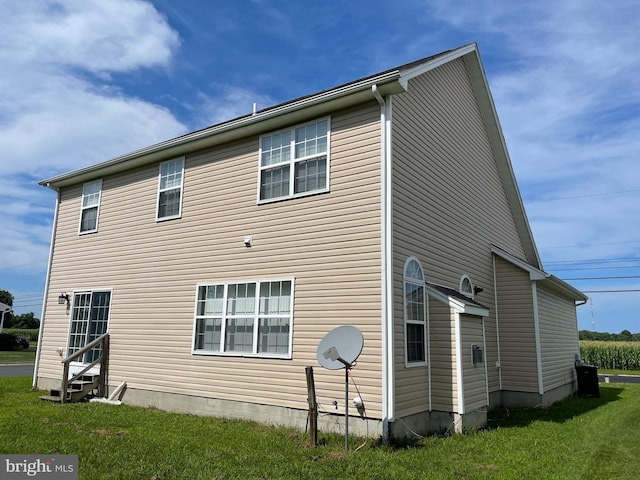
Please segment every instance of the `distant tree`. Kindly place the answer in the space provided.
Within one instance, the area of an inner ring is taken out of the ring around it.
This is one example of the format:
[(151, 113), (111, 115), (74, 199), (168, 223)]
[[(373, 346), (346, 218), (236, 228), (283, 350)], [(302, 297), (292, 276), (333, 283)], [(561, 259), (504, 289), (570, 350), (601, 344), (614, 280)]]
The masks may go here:
[(626, 329), (619, 333), (619, 339), (622, 341), (631, 341), (632, 339), (632, 335), (630, 331)]
[(33, 311), (26, 314), (14, 315), (11, 320), (11, 325), (6, 326), (6, 328), (27, 329), (35, 329), (39, 328), (40, 322), (39, 318), (35, 318)]
[[(6, 305), (13, 306), (14, 298), (12, 294), (8, 291), (4, 290), (0, 290), (0, 302)], [(11, 322), (13, 318), (12, 313), (4, 313), (4, 328), (9, 328), (8, 326)]]
[(629, 330), (624, 330), (618, 334), (615, 333), (613, 334), (606, 332), (595, 332), (587, 330), (579, 330), (579, 339), (582, 340), (613, 341), (640, 341), (640, 333), (632, 334)]
[(4, 290), (0, 290), (0, 303), (3, 303), (10, 306), (13, 306), (14, 298), (12, 294), (8, 291)]

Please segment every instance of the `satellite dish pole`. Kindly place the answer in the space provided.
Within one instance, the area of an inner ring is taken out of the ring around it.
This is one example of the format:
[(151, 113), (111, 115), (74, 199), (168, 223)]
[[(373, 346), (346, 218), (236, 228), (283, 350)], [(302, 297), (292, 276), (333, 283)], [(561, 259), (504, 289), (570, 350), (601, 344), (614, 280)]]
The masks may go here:
[(362, 334), (356, 327), (347, 325), (336, 328), (328, 333), (318, 345), (317, 356), (319, 363), (324, 367), (331, 370), (345, 369), (345, 450), (348, 450), (348, 427), (349, 417), (348, 413), (349, 397), (348, 385), (349, 383), (349, 371), (362, 350), (364, 342)]

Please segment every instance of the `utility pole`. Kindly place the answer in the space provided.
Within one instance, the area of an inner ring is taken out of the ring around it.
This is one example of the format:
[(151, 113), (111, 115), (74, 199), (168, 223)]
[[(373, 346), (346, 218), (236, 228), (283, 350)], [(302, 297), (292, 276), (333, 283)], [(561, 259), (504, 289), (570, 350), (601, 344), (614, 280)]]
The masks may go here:
[(595, 331), (595, 323), (593, 305), (593, 300), (591, 296), (590, 298), (590, 307), (592, 323), (592, 331), (596, 332)]

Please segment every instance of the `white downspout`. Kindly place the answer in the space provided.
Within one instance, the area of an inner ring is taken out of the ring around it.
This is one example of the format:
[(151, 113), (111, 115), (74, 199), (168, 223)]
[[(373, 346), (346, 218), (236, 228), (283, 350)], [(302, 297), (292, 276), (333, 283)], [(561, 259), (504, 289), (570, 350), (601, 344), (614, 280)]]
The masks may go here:
[(42, 348), (44, 321), (45, 323), (45, 316), (49, 286), (53, 252), (57, 226), (57, 222), (60, 200), (60, 190), (56, 189), (56, 200), (53, 221), (49, 257), (47, 269), (47, 273), (45, 283), (43, 301), (40, 319), (39, 335), (33, 374), (32, 387), (36, 389), (37, 385), (38, 371)]
[(496, 259), (496, 255), (492, 254), (493, 272), (494, 294), (495, 315), (496, 329), (497, 353), (497, 366), (499, 378), (499, 388), (501, 392), (503, 388), (502, 377), (501, 352), (499, 319), (498, 292), (497, 287)]
[(392, 221), (391, 128), (391, 101), (389, 97), (386, 101), (377, 89), (377, 85), (372, 85), (372, 93), (380, 105), (381, 141), (381, 273), (382, 295), (382, 393), (383, 441), (387, 441), (389, 437), (389, 423), (394, 420), (394, 393), (395, 387), (394, 364), (393, 305), (393, 290)]

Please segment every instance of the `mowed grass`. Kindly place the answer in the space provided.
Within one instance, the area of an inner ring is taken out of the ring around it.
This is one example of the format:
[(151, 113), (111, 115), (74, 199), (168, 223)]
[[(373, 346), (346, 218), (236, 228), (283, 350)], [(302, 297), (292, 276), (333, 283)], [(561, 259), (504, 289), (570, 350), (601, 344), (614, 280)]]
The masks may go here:
[(463, 435), (425, 437), (393, 446), (359, 438), (350, 438), (350, 451), (344, 451), (344, 437), (337, 435), (322, 435), (324, 445), (313, 448), (304, 432), (241, 421), (168, 413), (153, 409), (89, 403), (59, 405), (38, 400), (39, 393), (30, 391), (30, 378), (0, 378), (0, 452), (7, 454), (78, 454), (80, 479), (130, 479), (135, 480), (204, 479), (208, 480), (257, 479), (596, 479), (640, 479), (640, 385), (620, 384), (601, 385), (601, 398), (573, 398), (546, 409), (511, 411), (501, 409), (492, 415), (488, 429)]
[(11, 351), (0, 351), (0, 365), (5, 364), (27, 364), (35, 362), (36, 353), (36, 349), (32, 347), (26, 350), (22, 349), (18, 349)]

